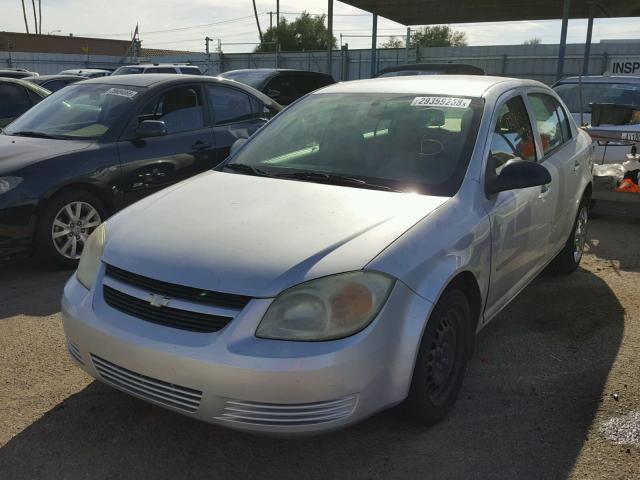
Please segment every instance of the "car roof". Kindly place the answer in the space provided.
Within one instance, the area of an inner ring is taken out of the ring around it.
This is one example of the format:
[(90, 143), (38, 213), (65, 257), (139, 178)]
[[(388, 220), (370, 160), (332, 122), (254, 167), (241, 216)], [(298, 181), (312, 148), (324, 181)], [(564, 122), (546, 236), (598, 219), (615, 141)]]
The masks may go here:
[(109, 70), (101, 69), (83, 68), (79, 68), (81, 69), (70, 69), (62, 70), (65, 72), (110, 72)]
[[(40, 93), (46, 92), (50, 94), (48, 90), (38, 85), (26, 80), (22, 79), (10, 78), (0, 77), (0, 83), (12, 83), (20, 85), (26, 88), (35, 92)], [(33, 78), (38, 78), (37, 76)]]
[(574, 76), (566, 77), (557, 82), (557, 84), (568, 83), (581, 83), (579, 82), (588, 83), (640, 83), (640, 76), (623, 76), (601, 75), (591, 75), (589, 76), (581, 76), (583, 77)]
[(482, 69), (473, 65), (461, 63), (418, 63), (414, 64), (402, 64), (384, 68), (379, 73), (391, 72), (395, 71), (414, 70), (422, 70), (427, 71), (435, 69), (460, 68), (466, 68), (480, 71)]
[(427, 93), (431, 95), (458, 95), (466, 97), (481, 97), (490, 89), (497, 87), (503, 91), (525, 86), (536, 87), (547, 87), (539, 81), (491, 76), (469, 75), (432, 75), (430, 76), (412, 76), (386, 77), (337, 83), (316, 91), (311, 94), (324, 93), (378, 93)]
[(143, 64), (138, 64), (124, 65), (117, 68), (138, 67), (192, 67), (199, 68), (197, 65), (180, 63), (141, 63)]
[(46, 80), (59, 79), (77, 79), (86, 80), (86, 78), (78, 75), (64, 74), (54, 74), (52, 75), (44, 75), (28, 77), (25, 77), (24, 80), (34, 80), (34, 79), (46, 81)]
[(312, 71), (292, 69), (278, 68), (254, 68), (252, 69), (239, 69), (226, 71), (221, 73), (220, 75), (231, 73), (245, 73), (255, 72), (276, 74), (281, 72), (292, 73), (310, 74), (317, 75), (328, 76), (328, 74), (326, 73)]
[(142, 74), (120, 75), (95, 78), (84, 80), (82, 84), (100, 84), (124, 86), (128, 86), (145, 87), (149, 88), (159, 86), (200, 83), (215, 83), (222, 84), (239, 88), (257, 97), (264, 103), (268, 105), (277, 105), (277, 103), (259, 91), (245, 84), (228, 79), (210, 76), (198, 76), (182, 74), (169, 74), (154, 73), (150, 74)]

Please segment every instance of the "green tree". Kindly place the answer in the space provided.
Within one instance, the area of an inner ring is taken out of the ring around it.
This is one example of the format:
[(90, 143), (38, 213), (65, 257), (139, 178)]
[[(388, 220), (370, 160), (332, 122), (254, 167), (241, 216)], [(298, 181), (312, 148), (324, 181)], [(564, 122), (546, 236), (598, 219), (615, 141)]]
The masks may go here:
[(386, 48), (393, 49), (404, 48), (405, 44), (403, 40), (402, 39), (395, 36), (391, 36), (391, 37), (381, 44), (381, 48)]
[(523, 45), (537, 45), (542, 43), (541, 39), (536, 37), (534, 37), (523, 42)]
[(447, 25), (434, 25), (432, 26), (426, 26), (413, 32), (411, 38), (411, 47), (430, 47), (467, 46), (466, 32), (455, 30)]
[[(313, 16), (306, 12), (304, 12), (293, 21), (289, 22), (284, 18), (280, 20), (280, 24), (274, 27), (269, 28), (263, 35), (263, 43), (255, 48), (254, 52), (271, 52), (275, 51), (275, 41), (279, 42), (281, 51), (297, 51), (326, 50), (328, 46), (327, 42), (328, 30), (325, 24), (326, 15)], [(332, 42), (332, 47), (336, 48), (338, 44), (334, 36)]]

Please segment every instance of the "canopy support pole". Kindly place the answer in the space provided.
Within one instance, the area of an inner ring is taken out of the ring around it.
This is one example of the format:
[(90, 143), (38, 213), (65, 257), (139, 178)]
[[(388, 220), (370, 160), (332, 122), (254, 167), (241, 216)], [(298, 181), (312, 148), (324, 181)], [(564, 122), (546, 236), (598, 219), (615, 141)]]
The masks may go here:
[(571, 0), (563, 0), (563, 14), (562, 23), (560, 44), (558, 57), (557, 72), (556, 76), (558, 81), (563, 76), (566, 51), (567, 32), (568, 28), (568, 23), (570, 12), (570, 6)]
[(331, 75), (332, 73), (332, 59), (333, 37), (333, 0), (328, 0), (328, 9), (327, 20), (328, 24), (327, 43), (327, 73)]
[(582, 74), (584, 75), (588, 75), (589, 69), (590, 54), (592, 39), (593, 24), (594, 20), (595, 10), (595, 3), (591, 3), (589, 9), (589, 15), (587, 29), (587, 33), (584, 54)]
[(378, 15), (373, 13), (372, 37), (371, 56), (371, 67), (370, 76), (373, 77), (377, 70), (377, 31)]

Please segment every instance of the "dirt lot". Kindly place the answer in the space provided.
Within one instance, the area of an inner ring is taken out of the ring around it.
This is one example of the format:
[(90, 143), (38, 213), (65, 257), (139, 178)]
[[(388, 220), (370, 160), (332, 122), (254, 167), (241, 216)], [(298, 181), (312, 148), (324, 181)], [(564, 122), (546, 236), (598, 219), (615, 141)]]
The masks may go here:
[(0, 479), (58, 478), (62, 479), (145, 478), (287, 479), (312, 478), (557, 479), (640, 479), (640, 211), (630, 211), (623, 217), (619, 208), (599, 206), (600, 213), (591, 222), (589, 253), (581, 270), (568, 278), (546, 273), (522, 293), (502, 315), (482, 332), (457, 407), (445, 422), (427, 431), (407, 425), (394, 409), (346, 430), (315, 438), (287, 440), (251, 436), (200, 423), (124, 395), (98, 383), (73, 366), (66, 353), (58, 303), (68, 273), (44, 269), (34, 261), (26, 260), (0, 265)]

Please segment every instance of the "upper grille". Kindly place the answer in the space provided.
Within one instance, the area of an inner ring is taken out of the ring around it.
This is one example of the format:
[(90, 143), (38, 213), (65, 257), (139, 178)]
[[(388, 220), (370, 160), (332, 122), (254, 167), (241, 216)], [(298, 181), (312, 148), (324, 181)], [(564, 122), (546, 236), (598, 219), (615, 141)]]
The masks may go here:
[(171, 297), (222, 307), (234, 308), (240, 310), (244, 308), (251, 299), (251, 297), (241, 295), (218, 292), (164, 282), (126, 271), (111, 265), (106, 265), (106, 275), (125, 283), (151, 292)]
[(91, 358), (95, 368), (102, 380), (128, 393), (171, 407), (189, 412), (195, 412), (199, 408), (202, 392), (197, 390), (177, 385), (140, 374), (122, 367), (99, 357), (91, 353)]
[(342, 419), (352, 414), (356, 406), (358, 395), (351, 395), (346, 397), (329, 401), (325, 401), (303, 404), (275, 404), (233, 400), (228, 400), (221, 415), (215, 418), (219, 420), (256, 425), (273, 426), (298, 426), (319, 424)]
[(154, 323), (179, 329), (197, 332), (214, 332), (220, 330), (230, 322), (233, 318), (166, 307), (157, 307), (153, 306), (147, 301), (140, 299), (119, 291), (106, 285), (103, 285), (103, 293), (106, 303), (115, 309), (135, 317)]

